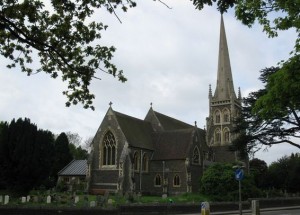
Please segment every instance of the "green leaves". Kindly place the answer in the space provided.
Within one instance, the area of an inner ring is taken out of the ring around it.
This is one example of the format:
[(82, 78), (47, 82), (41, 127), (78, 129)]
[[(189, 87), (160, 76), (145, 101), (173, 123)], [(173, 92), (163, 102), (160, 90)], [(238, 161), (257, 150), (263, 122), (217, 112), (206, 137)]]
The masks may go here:
[(195, 6), (197, 10), (202, 10), (206, 4), (212, 7), (213, 3), (217, 2), (217, 7), (219, 11), (223, 14), (225, 11), (226, 13), (229, 8), (233, 7), (236, 1), (237, 0), (191, 0)]
[[(100, 46), (98, 41), (101, 37), (101, 32), (108, 28), (100, 21), (94, 21), (89, 18), (94, 14), (95, 10), (101, 7), (105, 7), (110, 13), (113, 8), (121, 7), (125, 11), (129, 8), (137, 5), (132, 1), (108, 1), (96, 0), (98, 1), (86, 0), (67, 1), (54, 0), (48, 1), (51, 7), (44, 1), (0, 1), (1, 14), (0, 12), (0, 54), (13, 62), (8, 65), (8, 68), (20, 67), (21, 71), (25, 72), (30, 76), (34, 71), (31, 64), (38, 65), (36, 72), (44, 72), (49, 74), (53, 78), (60, 76), (62, 80), (68, 82), (68, 89), (62, 93), (68, 97), (67, 105), (82, 103), (83, 107), (94, 109), (92, 102), (95, 97), (89, 90), (89, 86), (92, 79), (97, 77), (100, 71), (110, 74), (117, 78), (122, 82), (126, 81), (122, 70), (118, 70), (111, 60), (116, 49), (113, 47)], [(33, 54), (37, 54), (38, 58), (33, 58)]]

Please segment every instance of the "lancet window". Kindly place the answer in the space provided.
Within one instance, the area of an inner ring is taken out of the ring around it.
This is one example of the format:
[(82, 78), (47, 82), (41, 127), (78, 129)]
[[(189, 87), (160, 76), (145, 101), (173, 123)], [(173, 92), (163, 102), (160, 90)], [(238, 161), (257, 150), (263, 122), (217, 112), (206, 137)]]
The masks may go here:
[(108, 131), (105, 135), (103, 139), (103, 158), (102, 163), (104, 166), (107, 165), (115, 165), (116, 163), (116, 142), (113, 134), (111, 133), (113, 132)]

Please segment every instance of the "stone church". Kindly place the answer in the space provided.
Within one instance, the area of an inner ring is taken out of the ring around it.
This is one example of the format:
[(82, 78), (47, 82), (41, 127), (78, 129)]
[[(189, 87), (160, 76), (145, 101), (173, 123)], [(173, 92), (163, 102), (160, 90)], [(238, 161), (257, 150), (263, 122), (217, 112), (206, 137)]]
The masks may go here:
[(130, 192), (159, 195), (166, 193), (170, 195), (199, 191), (199, 181), (207, 165), (213, 162), (229, 162), (237, 160), (236, 153), (228, 149), (235, 135), (230, 132), (234, 126), (233, 120), (239, 115), (241, 108), (241, 93), (235, 94), (223, 19), (221, 15), (218, 68), (216, 88), (214, 93), (209, 85), (209, 113), (206, 130), (198, 128), (196, 123), (191, 125), (156, 111), (151, 107), (143, 120), (116, 111), (110, 106), (99, 127), (92, 143), (91, 157), (88, 162), (88, 176), (89, 191), (93, 193), (106, 191), (123, 193)]

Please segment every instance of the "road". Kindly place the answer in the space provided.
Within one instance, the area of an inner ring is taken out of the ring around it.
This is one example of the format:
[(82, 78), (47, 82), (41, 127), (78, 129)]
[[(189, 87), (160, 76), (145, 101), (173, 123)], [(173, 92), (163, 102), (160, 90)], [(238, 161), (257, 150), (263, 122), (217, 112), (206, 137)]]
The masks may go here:
[[(260, 212), (260, 215), (299, 215), (300, 213), (300, 209), (294, 209), (292, 210), (278, 210), (268, 211), (264, 211)], [(243, 215), (252, 215), (252, 213), (250, 212), (243, 212)], [(211, 215), (217, 215), (217, 214), (221, 215), (223, 213), (219, 214), (221, 213), (211, 213)], [(229, 214), (232, 215), (239, 215), (239, 213), (232, 213), (234, 214)], [(228, 213), (227, 215), (229, 215)]]
[[(297, 206), (295, 207), (277, 208), (261, 209), (260, 214), (261, 215), (300, 215), (300, 206)], [(239, 215), (239, 212), (237, 211), (232, 211), (228, 212), (211, 212), (210, 215)], [(249, 210), (244, 210), (242, 214), (243, 215), (252, 215), (251, 211)], [(185, 214), (188, 215), (201, 215), (201, 211), (200, 213), (194, 214)]]

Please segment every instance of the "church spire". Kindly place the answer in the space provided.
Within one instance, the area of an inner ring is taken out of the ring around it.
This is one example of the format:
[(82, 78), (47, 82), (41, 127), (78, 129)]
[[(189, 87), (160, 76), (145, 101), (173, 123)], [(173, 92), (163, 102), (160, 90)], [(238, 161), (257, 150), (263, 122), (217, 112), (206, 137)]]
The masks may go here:
[(228, 100), (231, 98), (236, 99), (236, 95), (234, 89), (233, 81), (230, 63), (229, 53), (227, 43), (225, 30), (223, 18), (223, 15), (221, 15), (220, 36), (219, 47), (218, 66), (217, 85), (215, 90), (214, 99), (219, 100)]

